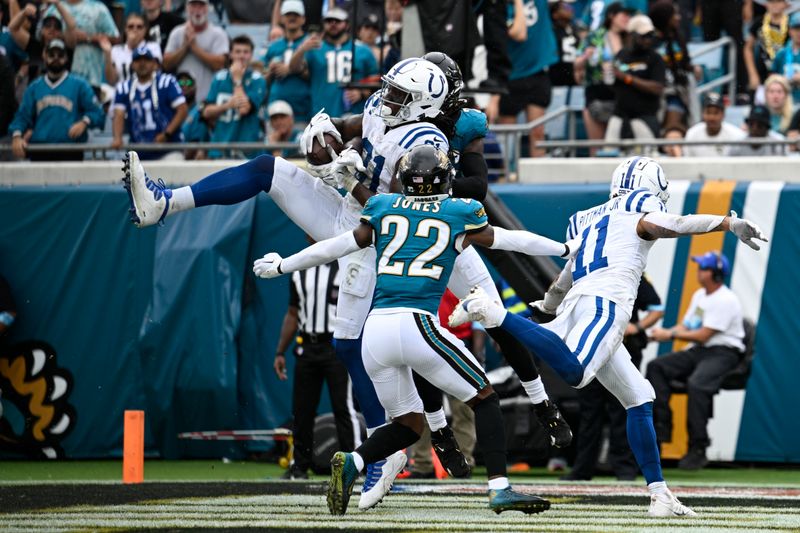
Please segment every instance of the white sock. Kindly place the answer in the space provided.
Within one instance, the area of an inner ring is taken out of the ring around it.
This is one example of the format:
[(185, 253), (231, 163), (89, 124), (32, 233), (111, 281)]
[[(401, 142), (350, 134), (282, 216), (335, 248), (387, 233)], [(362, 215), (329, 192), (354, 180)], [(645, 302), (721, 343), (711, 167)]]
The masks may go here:
[(362, 457), (356, 452), (355, 451), (351, 453), (354, 463), (358, 471), (360, 472), (363, 470), (364, 466), (364, 461)]
[(521, 382), (532, 403), (537, 404), (549, 399), (548, 395), (544, 387), (541, 377), (538, 377), (531, 381), (523, 381)]
[(185, 186), (172, 190), (172, 197), (170, 200), (170, 206), (168, 214), (189, 210), (195, 208), (195, 202), (192, 191), (190, 186)]
[(489, 479), (488, 482), (489, 490), (501, 490), (506, 488), (510, 486), (509, 482), (507, 477), (499, 477), (497, 478)]
[(425, 412), (425, 416), (431, 431), (437, 431), (447, 426), (447, 423), (443, 407), (432, 413)]
[(656, 494), (662, 494), (666, 493), (668, 489), (665, 480), (660, 482), (655, 482), (648, 484), (648, 489), (651, 495)]
[(486, 319), (483, 324), (487, 327), (499, 327), (504, 321), (508, 311), (501, 305), (497, 303), (489, 304), (486, 314)]

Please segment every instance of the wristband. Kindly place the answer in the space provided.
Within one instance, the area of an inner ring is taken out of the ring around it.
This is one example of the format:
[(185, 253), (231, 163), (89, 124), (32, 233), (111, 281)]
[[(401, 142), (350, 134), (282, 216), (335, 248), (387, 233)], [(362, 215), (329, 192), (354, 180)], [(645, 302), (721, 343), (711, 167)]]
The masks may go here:
[(675, 340), (676, 338), (676, 334), (674, 330), (671, 330), (670, 333), (670, 340)]
[(629, 75), (631, 74), (626, 74), (623, 79), (623, 82), (627, 85), (631, 85), (633, 82), (633, 76)]
[(276, 352), (275, 357), (285, 357), (285, 353), (281, 352)]

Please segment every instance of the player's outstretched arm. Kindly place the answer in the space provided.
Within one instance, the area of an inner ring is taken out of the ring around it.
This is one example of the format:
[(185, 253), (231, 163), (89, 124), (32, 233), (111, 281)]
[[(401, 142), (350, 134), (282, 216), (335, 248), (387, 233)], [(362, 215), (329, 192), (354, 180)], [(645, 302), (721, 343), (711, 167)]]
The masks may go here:
[(578, 239), (564, 243), (557, 242), (534, 233), (522, 230), (508, 230), (503, 228), (487, 225), (478, 232), (466, 234), (463, 243), (462, 248), (469, 244), (474, 244), (493, 249), (521, 252), (531, 256), (542, 255), (570, 258), (576, 253), (580, 243)]
[(487, 194), (488, 188), (488, 167), (483, 154), (483, 138), (478, 138), (470, 142), (461, 153), (460, 162), (460, 166), (462, 175), (453, 181), (452, 190), (453, 188), (452, 196), (459, 198), (471, 198), (483, 202)]
[(735, 211), (731, 211), (730, 216), (706, 215), (683, 215), (683, 216), (660, 212), (651, 212), (641, 218), (637, 226), (637, 233), (644, 240), (654, 240), (660, 238), (673, 238), (686, 235), (699, 234), (722, 231), (731, 231), (743, 242), (756, 251), (761, 248), (753, 239), (769, 242), (757, 225), (745, 219), (739, 219)]
[(372, 241), (372, 227), (368, 224), (362, 223), (354, 230), (326, 240), (318, 242), (287, 258), (282, 258), (278, 253), (270, 252), (254, 262), (253, 270), (256, 275), (263, 278), (273, 278), (283, 274), (305, 269), (325, 264), (370, 245)]
[(572, 273), (573, 259), (569, 259), (557, 278), (553, 281), (542, 299), (530, 303), (531, 306), (546, 314), (555, 315), (558, 308), (568, 292), (572, 285), (573, 279)]

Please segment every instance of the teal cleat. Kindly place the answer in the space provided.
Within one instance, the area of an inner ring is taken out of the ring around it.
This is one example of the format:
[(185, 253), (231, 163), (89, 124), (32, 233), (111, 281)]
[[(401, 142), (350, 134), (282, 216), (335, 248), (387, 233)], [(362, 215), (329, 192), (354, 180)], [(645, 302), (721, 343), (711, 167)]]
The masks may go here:
[(550, 501), (536, 496), (515, 492), (510, 486), (500, 490), (489, 490), (489, 508), (498, 514), (504, 511), (511, 510), (515, 510), (523, 512), (527, 514), (544, 512), (550, 508)]
[(332, 470), (327, 493), (327, 502), (330, 513), (334, 515), (344, 515), (346, 511), (355, 482), (358, 477), (359, 473), (356, 467), (351, 454), (343, 452), (336, 452), (331, 459), (331, 464)]

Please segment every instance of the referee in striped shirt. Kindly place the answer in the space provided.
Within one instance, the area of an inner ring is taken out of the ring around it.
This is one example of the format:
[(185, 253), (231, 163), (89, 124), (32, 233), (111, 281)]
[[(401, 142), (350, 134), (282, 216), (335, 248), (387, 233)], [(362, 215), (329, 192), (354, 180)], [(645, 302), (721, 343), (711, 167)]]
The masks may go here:
[(332, 343), (336, 304), (339, 290), (340, 274), (337, 261), (328, 264), (293, 273), (291, 278), (289, 307), (284, 317), (274, 361), (274, 368), (280, 380), (287, 380), (285, 353), (295, 335), (297, 343), (294, 352), (296, 359), (293, 387), (293, 409), (294, 461), (284, 475), (284, 479), (308, 479), (307, 470), (312, 466), (314, 423), (324, 381), (328, 383), (331, 403), (335, 419), (340, 450), (353, 451), (360, 428), (353, 405), (348, 373), (343, 363), (337, 358)]

